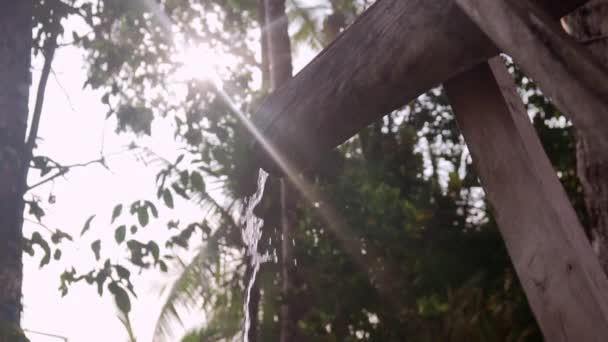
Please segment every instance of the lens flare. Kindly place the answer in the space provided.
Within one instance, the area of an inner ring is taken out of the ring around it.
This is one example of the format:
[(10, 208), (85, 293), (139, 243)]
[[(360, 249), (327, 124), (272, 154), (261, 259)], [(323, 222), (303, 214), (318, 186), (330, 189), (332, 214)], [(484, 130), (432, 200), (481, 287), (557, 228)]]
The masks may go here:
[(221, 81), (217, 74), (216, 70), (222, 67), (226, 59), (219, 54), (214, 53), (210, 47), (204, 44), (194, 46), (190, 46), (181, 48), (176, 57), (176, 61), (180, 66), (175, 76), (181, 80), (197, 79), (198, 80), (211, 80), (213, 84), (221, 84)]
[[(367, 246), (365, 255), (362, 253), (359, 238), (352, 233), (344, 220), (340, 215), (323, 197), (296, 169), (262, 133), (251, 121), (247, 115), (239, 109), (224, 90), (216, 69), (227, 61), (223, 56), (213, 53), (209, 46), (203, 44), (196, 46), (185, 47), (177, 57), (178, 62), (183, 65), (183, 76), (210, 82), (217, 94), (238, 118), (283, 172), (292, 185), (299, 191), (308, 202), (318, 210), (319, 216), (325, 223), (354, 262), (369, 276), (370, 270), (374, 265), (370, 265), (370, 259), (375, 262), (382, 260), (379, 255), (371, 246)], [(380, 294), (390, 299), (389, 288), (391, 275), (396, 274), (392, 265), (385, 260), (381, 268), (376, 268), (375, 280), (370, 279)], [(174, 25), (170, 19), (155, 0), (142, 0), (152, 13), (158, 17), (161, 24), (166, 31), (172, 33)], [(254, 257), (254, 272), (247, 289), (245, 306), (249, 302), (251, 288), (255, 278), (261, 259)], [(246, 315), (243, 340), (248, 341), (247, 333), (249, 329), (249, 310), (245, 309)], [(258, 251), (248, 251), (252, 254), (259, 255)], [(266, 179), (263, 172), (259, 180)], [(257, 249), (257, 242), (253, 244)]]

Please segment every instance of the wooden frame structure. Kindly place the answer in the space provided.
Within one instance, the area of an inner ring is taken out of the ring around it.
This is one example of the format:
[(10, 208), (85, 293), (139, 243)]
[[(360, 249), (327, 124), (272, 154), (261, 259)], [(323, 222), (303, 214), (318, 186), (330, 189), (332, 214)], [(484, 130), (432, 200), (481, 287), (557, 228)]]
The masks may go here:
[[(517, 94), (514, 82), (497, 54), (501, 51), (507, 52), (595, 145), (598, 153), (608, 153), (608, 72), (586, 51), (562, 31), (556, 20), (587, 1), (579, 0), (549, 1), (515, 0), (379, 0), (296, 76), (267, 99), (258, 112), (257, 125), (272, 145), (293, 164), (303, 168), (313, 163), (321, 151), (335, 147), (378, 118), (398, 108), (433, 86), (443, 83), (491, 204), (509, 253), (533, 311), (547, 341), (608, 341), (608, 281), (529, 120), (522, 101)], [(258, 152), (265, 169), (274, 171), (274, 165), (264, 153)]]

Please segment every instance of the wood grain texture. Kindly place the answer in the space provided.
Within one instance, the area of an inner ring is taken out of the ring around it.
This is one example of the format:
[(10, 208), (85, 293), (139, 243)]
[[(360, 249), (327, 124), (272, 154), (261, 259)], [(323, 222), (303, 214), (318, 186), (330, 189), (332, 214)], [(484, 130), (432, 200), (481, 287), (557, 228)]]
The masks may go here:
[[(254, 116), (255, 124), (282, 155), (301, 167), (308, 166), (316, 161), (321, 152), (335, 147), (378, 118), (400, 107), (432, 87), (496, 55), (498, 51), (491, 42), (465, 14), (450, 0), (378, 0), (329, 46), (292, 79), (268, 97)], [(556, 2), (544, 0), (553, 16), (558, 17), (582, 4), (585, 0), (575, 0)], [(260, 151), (255, 149), (264, 167), (271, 172), (278, 172), (271, 161)]]
[(563, 31), (557, 22), (544, 12), (533, 2), (529, 0), (454, 0), (459, 6), (493, 41), (500, 49), (510, 55), (516, 62), (539, 86), (573, 122), (579, 130), (603, 151), (608, 150), (608, 71), (585, 49)]
[(447, 94), (478, 171), (510, 255), (531, 307), (547, 341), (608, 341), (608, 281), (585, 236), (582, 228), (528, 118), (524, 105), (518, 95), (513, 81), (500, 57), (495, 57), (490, 62), (452, 79), (445, 84)]

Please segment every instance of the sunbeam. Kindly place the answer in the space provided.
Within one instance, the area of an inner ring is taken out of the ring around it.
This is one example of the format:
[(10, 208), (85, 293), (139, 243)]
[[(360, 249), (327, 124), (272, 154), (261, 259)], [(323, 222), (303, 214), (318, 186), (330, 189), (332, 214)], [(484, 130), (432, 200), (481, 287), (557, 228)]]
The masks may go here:
[[(209, 46), (202, 45), (193, 47), (186, 47), (177, 59), (183, 66), (184, 76), (208, 82), (211, 84), (216, 93), (235, 115), (286, 176), (289, 181), (318, 212), (319, 216), (330, 229), (347, 253), (360, 268), (368, 275), (370, 282), (387, 301), (390, 306), (391, 302), (389, 291), (390, 278), (392, 274), (396, 274), (393, 266), (385, 260), (370, 246), (366, 247), (366, 256), (362, 253), (358, 238), (350, 232), (347, 224), (334, 207), (315, 189), (314, 185), (306, 180), (288, 159), (283, 156), (279, 151), (252, 122), (246, 114), (235, 104), (224, 90), (221, 80), (217, 72), (218, 65), (222, 64), (222, 57), (212, 53)], [(154, 0), (142, 0), (154, 14), (158, 16), (161, 23), (168, 32), (173, 32), (173, 25), (171, 20)], [(246, 294), (248, 302), (254, 277), (259, 268), (259, 263), (264, 260), (257, 250), (250, 250), (254, 264), (253, 278), (248, 285)], [(249, 329), (249, 312), (245, 307), (245, 323), (243, 339), (247, 342), (247, 333)], [(379, 262), (382, 259), (383, 267), (375, 269), (375, 278), (370, 277), (372, 267), (371, 262)], [(248, 247), (257, 249), (257, 241), (250, 244), (247, 240), (256, 236), (249, 237), (244, 235)], [(262, 175), (258, 183), (265, 181), (265, 172), (261, 169)], [(249, 234), (259, 235), (258, 231), (254, 231)]]
[(180, 66), (175, 76), (180, 80), (196, 79), (201, 80), (211, 80), (213, 84), (222, 84), (221, 80), (217, 74), (216, 70), (227, 66), (227, 64), (233, 62), (220, 54), (214, 53), (212, 48), (205, 44), (202, 44), (194, 46), (188, 46), (180, 48), (175, 59)]
[[(396, 268), (387, 260), (380, 258), (380, 254), (371, 246), (366, 246), (366, 256), (361, 251), (361, 247), (356, 236), (350, 232), (348, 225), (342, 217), (315, 187), (302, 176), (287, 158), (283, 157), (276, 147), (264, 137), (260, 131), (251, 121), (231, 100), (219, 84), (211, 82), (217, 93), (236, 115), (247, 129), (254, 137), (283, 172), (291, 183), (313, 207), (317, 208), (319, 216), (331, 230), (338, 241), (353, 260), (368, 276), (370, 281), (379, 293), (385, 298), (388, 305), (392, 305), (390, 291), (391, 275), (396, 274)], [(375, 269), (376, 275), (375, 279), (370, 278), (371, 268), (370, 260), (375, 263), (382, 260), (384, 267)]]

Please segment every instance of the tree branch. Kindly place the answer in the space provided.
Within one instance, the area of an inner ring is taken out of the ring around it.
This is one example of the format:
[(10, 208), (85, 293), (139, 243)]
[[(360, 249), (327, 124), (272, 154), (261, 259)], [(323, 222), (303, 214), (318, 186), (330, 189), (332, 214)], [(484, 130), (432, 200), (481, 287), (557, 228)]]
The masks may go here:
[(55, 163), (58, 165), (57, 168), (59, 171), (55, 174), (30, 186), (28, 186), (26, 192), (34, 188), (38, 187), (51, 181), (68, 173), (72, 168), (79, 167), (85, 167), (94, 164), (98, 163), (107, 168), (105, 161), (105, 156), (100, 157), (100, 158), (82, 163), (78, 163), (65, 166), (63, 166), (53, 161)]
[(599, 36), (595, 36), (578, 41), (582, 44), (586, 45), (594, 43), (598, 41), (604, 40), (608, 39), (608, 35), (597, 35)]
[(33, 330), (27, 329), (23, 329), (23, 331), (28, 333), (33, 334), (49, 337), (66, 341), (67, 342), (68, 340), (68, 338), (64, 336), (52, 334), (50, 333), (41, 332)]
[(49, 36), (45, 42), (43, 53), (45, 58), (43, 67), (37, 90), (36, 99), (29, 135), (26, 142), (26, 150), (29, 154), (26, 165), (28, 164), (33, 154), (33, 150), (35, 146), (39, 128), (46, 87), (51, 70), (52, 63), (57, 46), (57, 39), (59, 27), (55, 25), (49, 34)]

